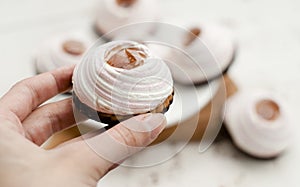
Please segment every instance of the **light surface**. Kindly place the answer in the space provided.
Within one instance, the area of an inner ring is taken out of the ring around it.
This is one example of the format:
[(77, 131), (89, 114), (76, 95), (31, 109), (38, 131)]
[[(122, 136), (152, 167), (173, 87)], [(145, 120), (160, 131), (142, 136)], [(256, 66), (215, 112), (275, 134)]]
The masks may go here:
[[(114, 187), (124, 186), (136, 187), (159, 186), (163, 187), (167, 186), (180, 187), (184, 186), (227, 187), (248, 187), (257, 186), (268, 187), (299, 186), (300, 182), (299, 174), (300, 168), (300, 127), (298, 121), (300, 102), (299, 98), (300, 88), (299, 84), (300, 78), (300, 28), (299, 17), (300, 1), (296, 0), (275, 1), (271, 0), (188, 0), (183, 1), (175, 0), (160, 0), (167, 22), (176, 23), (183, 23), (187, 20), (203, 21), (212, 21), (222, 24), (232, 30), (238, 42), (238, 55), (235, 63), (229, 73), (240, 88), (261, 88), (268, 89), (278, 92), (285, 98), (291, 111), (291, 122), (295, 124), (295, 138), (287, 151), (279, 159), (268, 161), (261, 161), (250, 158), (238, 152), (228, 140), (214, 144), (209, 150), (202, 154), (198, 153), (199, 143), (191, 143), (175, 157), (164, 163), (154, 167), (139, 169), (121, 167), (108, 174), (98, 185)], [(35, 0), (20, 1), (16, 0), (1, 0), (0, 5), (0, 50), (1, 78), (0, 95), (4, 94), (13, 84), (23, 78), (33, 75), (34, 71), (31, 56), (38, 45), (51, 34), (71, 29), (90, 25), (92, 21), (94, 4), (97, 0), (49, 0), (45, 1)], [(175, 145), (165, 145), (165, 149), (174, 149)]]

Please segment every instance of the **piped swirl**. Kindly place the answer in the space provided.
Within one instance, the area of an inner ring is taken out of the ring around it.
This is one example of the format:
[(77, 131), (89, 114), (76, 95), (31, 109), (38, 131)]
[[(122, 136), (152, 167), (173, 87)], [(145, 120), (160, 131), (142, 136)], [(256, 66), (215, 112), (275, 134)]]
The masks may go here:
[(169, 69), (163, 60), (153, 55), (146, 46), (135, 42), (127, 41), (114, 41), (92, 49), (86, 56), (81, 63), (76, 66), (73, 77), (73, 88), (74, 92), (81, 102), (90, 107), (102, 113), (122, 115), (128, 115), (148, 112), (154, 109), (165, 101), (173, 92), (173, 80)]

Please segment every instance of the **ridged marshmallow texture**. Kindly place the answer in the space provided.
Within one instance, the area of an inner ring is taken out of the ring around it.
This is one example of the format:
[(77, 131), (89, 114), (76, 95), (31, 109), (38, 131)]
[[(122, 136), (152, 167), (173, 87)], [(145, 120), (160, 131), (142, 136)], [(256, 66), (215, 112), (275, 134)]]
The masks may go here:
[(94, 109), (103, 113), (121, 115), (127, 115), (143, 113), (150, 111), (154, 109), (165, 101), (173, 92), (173, 82), (171, 74), (166, 64), (159, 58), (153, 55), (146, 46), (135, 42), (127, 41), (115, 41), (91, 49), (81, 63), (76, 66), (73, 77), (73, 86), (74, 92), (81, 102)]

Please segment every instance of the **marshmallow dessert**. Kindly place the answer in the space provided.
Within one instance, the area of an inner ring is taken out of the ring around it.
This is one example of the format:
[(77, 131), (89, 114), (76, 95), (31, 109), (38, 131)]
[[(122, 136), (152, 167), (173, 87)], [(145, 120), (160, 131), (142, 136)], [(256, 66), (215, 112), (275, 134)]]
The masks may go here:
[[(131, 40), (131, 37), (137, 34), (142, 33), (145, 35), (149, 34), (155, 31), (154, 24), (146, 24), (141, 27), (137, 27), (124, 31), (127, 33), (122, 32), (118, 32), (114, 29), (130, 24), (143, 22), (154, 21), (158, 21), (158, 6), (157, 8), (158, 3), (157, 0), (101, 0), (101, 4), (99, 4), (98, 14), (97, 14), (95, 26), (96, 33), (100, 36), (107, 34), (105, 37), (109, 39), (114, 39), (121, 34), (123, 40)], [(124, 38), (124, 36), (128, 36), (128, 38)], [(111, 34), (110, 32), (114, 30)]]
[(39, 49), (36, 53), (35, 57), (35, 61), (36, 69), (37, 73), (41, 73), (45, 72), (64, 66), (68, 65), (77, 64), (81, 59), (88, 48), (93, 42), (93, 40), (83, 33), (77, 32), (72, 33), (68, 33), (57, 35), (48, 39)]
[[(211, 24), (207, 24), (197, 25), (189, 27), (188, 31), (182, 31), (179, 33), (175, 33), (176, 35), (178, 45), (183, 52), (171, 51), (167, 58), (169, 63), (168, 64), (172, 72), (174, 80), (180, 83), (187, 84), (193, 84), (197, 85), (205, 83), (221, 76), (227, 71), (234, 59), (235, 53), (235, 49), (234, 44), (229, 32), (225, 29), (219, 26)], [(182, 76), (183, 72), (188, 76)]]
[(289, 121), (287, 108), (285, 106), (283, 101), (276, 94), (264, 91), (248, 92), (243, 91), (233, 96), (227, 101), (226, 106), (225, 124), (236, 146), (248, 154), (255, 157), (264, 159), (276, 157), (285, 150), (289, 143), (292, 133), (292, 127)]
[(73, 102), (76, 109), (90, 119), (111, 125), (114, 125), (133, 116), (146, 113), (165, 113), (168, 109), (173, 100), (173, 80), (168, 66), (159, 58), (153, 55), (146, 46), (132, 41), (114, 41), (103, 45), (97, 46), (89, 51), (81, 63), (76, 66), (73, 76)]

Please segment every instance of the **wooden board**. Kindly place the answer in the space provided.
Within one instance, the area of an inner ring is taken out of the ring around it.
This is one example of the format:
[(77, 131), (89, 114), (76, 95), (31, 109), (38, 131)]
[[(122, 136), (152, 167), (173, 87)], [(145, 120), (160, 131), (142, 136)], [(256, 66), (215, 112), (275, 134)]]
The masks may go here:
[[(200, 112), (200, 114), (195, 116), (184, 122), (180, 122), (183, 124), (188, 124), (196, 122), (194, 121), (198, 122), (198, 124), (195, 130), (193, 135), (190, 140), (191, 141), (200, 141), (202, 138), (209, 123), (212, 107), (212, 101), (210, 101), (207, 106), (203, 108)], [(224, 75), (226, 93), (225, 97), (227, 98), (234, 94), (237, 90), (237, 88), (233, 81), (226, 75), (225, 77)], [(163, 141), (170, 137), (174, 132), (177, 128), (177, 126), (176, 125), (169, 128), (166, 128), (160, 135), (154, 143), (158, 143)], [(177, 141), (185, 140), (186, 137), (185, 134), (186, 133), (183, 129), (183, 132), (176, 132), (176, 137), (172, 138)], [(221, 96), (221, 92), (225, 89), (221, 87), (213, 99), (216, 99)], [(223, 101), (222, 105), (225, 102)], [(217, 103), (220, 104), (222, 103)]]
[[(198, 114), (194, 116), (188, 120), (180, 123), (183, 124), (187, 124), (197, 122), (197, 126), (194, 131), (194, 133), (190, 140), (191, 141), (200, 141), (202, 138), (207, 127), (210, 118), (212, 106), (213, 101), (209, 101), (211, 102), (205, 107), (201, 110), (199, 116)], [(41, 146), (45, 149), (51, 149), (62, 143), (72, 139), (80, 136), (81, 134), (77, 126), (73, 126), (73, 127), (57, 133), (53, 135), (47, 143)], [(237, 88), (233, 81), (226, 75), (225, 77), (224, 75), (226, 94), (226, 98), (227, 98), (232, 95), (237, 91)], [(175, 125), (165, 129), (160, 135), (154, 142), (154, 144), (164, 141), (172, 135), (178, 127), (179, 126)], [(171, 138), (173, 139), (171, 140), (180, 141), (186, 138), (186, 132), (184, 129), (179, 131), (181, 132), (176, 131), (176, 136)], [(220, 87), (219, 91), (217, 93), (213, 99), (213, 100), (218, 99), (224, 90), (224, 87)], [(186, 129), (188, 130), (188, 125)]]

